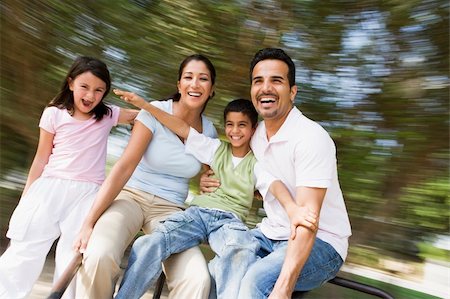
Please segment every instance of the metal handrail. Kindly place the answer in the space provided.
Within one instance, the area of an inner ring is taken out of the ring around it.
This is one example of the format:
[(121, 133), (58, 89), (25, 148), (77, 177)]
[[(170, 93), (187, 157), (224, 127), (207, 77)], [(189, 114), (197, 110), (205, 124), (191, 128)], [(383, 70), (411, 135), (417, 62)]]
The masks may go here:
[(343, 287), (351, 289), (368, 294), (381, 298), (386, 299), (395, 299), (392, 295), (385, 291), (376, 287), (365, 284), (348, 279), (340, 277), (336, 277), (329, 281), (328, 280), (329, 283)]
[(68, 286), (77, 272), (80, 267), (82, 263), (82, 253), (77, 252), (74, 256), (69, 264), (59, 279), (55, 282), (47, 299), (58, 299), (62, 297)]

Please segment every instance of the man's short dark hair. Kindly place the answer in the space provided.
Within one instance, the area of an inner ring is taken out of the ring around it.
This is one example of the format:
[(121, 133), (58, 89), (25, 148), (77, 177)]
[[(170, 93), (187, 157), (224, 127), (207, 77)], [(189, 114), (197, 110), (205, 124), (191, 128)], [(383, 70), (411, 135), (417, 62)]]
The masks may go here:
[(255, 128), (257, 124), (258, 118), (258, 114), (251, 101), (246, 99), (236, 99), (228, 103), (224, 110), (223, 116), (224, 118), (224, 122), (226, 122), (226, 120), (228, 113), (233, 112), (239, 112), (249, 117), (250, 120), (253, 128)]
[(250, 82), (252, 82), (252, 76), (253, 70), (256, 64), (261, 61), (269, 59), (276, 60), (280, 60), (286, 63), (288, 67), (288, 80), (291, 87), (295, 85), (295, 65), (292, 60), (282, 49), (276, 48), (265, 48), (258, 51), (253, 58), (250, 64)]

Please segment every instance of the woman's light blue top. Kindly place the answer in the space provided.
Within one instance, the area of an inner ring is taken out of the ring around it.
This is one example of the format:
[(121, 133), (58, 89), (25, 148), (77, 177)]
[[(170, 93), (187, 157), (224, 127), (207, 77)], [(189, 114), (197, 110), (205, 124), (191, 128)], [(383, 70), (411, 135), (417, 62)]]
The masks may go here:
[[(151, 114), (144, 110), (141, 110), (136, 119), (149, 129), (153, 134), (152, 139), (140, 162), (128, 182), (127, 186), (155, 195), (177, 204), (183, 204), (188, 194), (189, 179), (195, 176), (201, 169), (201, 163), (190, 154), (185, 153), (185, 146), (178, 136), (158, 122)], [(217, 132), (212, 123), (206, 117), (202, 116), (203, 134), (212, 137), (217, 137)], [(173, 100), (166, 101), (153, 101), (150, 103), (171, 114), (173, 113)]]

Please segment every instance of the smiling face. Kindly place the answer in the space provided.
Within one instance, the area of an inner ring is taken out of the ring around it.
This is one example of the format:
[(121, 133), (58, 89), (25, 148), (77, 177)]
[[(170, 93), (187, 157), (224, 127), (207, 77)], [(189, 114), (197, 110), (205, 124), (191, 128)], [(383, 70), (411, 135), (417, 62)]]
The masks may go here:
[(180, 100), (186, 105), (192, 108), (203, 108), (205, 104), (209, 97), (213, 95), (213, 85), (210, 72), (204, 62), (197, 60), (192, 60), (188, 63), (187, 63), (182, 72), (180, 79), (177, 84), (180, 95)]
[(226, 116), (225, 125), (225, 134), (232, 146), (232, 152), (235, 157), (244, 157), (250, 149), (249, 143), (252, 136), (255, 131), (249, 116), (241, 112), (229, 112)]
[(251, 93), (252, 102), (259, 114), (263, 117), (264, 121), (284, 121), (292, 107), (297, 91), (297, 87), (294, 85), (290, 87), (288, 76), (288, 65), (281, 60), (271, 59), (267, 59), (261, 61), (256, 64), (252, 72)]
[(69, 79), (69, 89), (73, 92), (74, 104), (74, 111), (72, 116), (77, 119), (83, 120), (90, 118), (92, 114), (92, 110), (98, 105), (103, 98), (104, 94), (107, 89), (106, 83), (104, 81), (88, 71), (83, 73), (79, 75), (73, 79)]

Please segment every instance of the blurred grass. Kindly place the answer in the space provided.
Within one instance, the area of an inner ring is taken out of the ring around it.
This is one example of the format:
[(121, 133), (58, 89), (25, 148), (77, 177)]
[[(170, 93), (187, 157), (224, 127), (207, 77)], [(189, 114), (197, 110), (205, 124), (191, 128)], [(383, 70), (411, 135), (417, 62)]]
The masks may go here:
[(450, 251), (440, 248), (438, 248), (429, 243), (422, 242), (418, 244), (418, 246), (420, 250), (419, 256), (425, 259), (431, 259), (435, 260), (440, 261), (450, 262)]
[[(339, 273), (339, 276), (372, 286), (379, 288), (391, 294), (395, 299), (439, 299), (437, 297), (405, 288), (360, 276), (352, 274), (343, 273)], [(321, 287), (307, 293), (304, 297), (306, 299), (327, 299), (332, 298), (337, 299), (339, 298), (372, 299), (376, 297), (366, 294), (349, 289), (344, 288), (328, 283)]]

